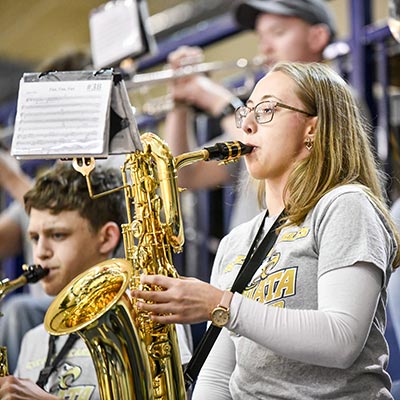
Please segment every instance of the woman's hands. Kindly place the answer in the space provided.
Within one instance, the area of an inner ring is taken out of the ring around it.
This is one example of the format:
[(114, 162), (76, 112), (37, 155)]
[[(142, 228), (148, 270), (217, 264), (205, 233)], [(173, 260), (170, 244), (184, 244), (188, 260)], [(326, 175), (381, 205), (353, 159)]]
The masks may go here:
[(211, 311), (218, 305), (223, 295), (223, 291), (209, 284), (194, 278), (172, 278), (160, 275), (143, 275), (141, 278), (141, 283), (146, 286), (159, 286), (164, 290), (132, 290), (131, 295), (138, 299), (137, 305), (140, 310), (151, 312), (151, 319), (160, 323), (180, 323), (185, 324), (198, 323), (204, 321), (209, 320)]

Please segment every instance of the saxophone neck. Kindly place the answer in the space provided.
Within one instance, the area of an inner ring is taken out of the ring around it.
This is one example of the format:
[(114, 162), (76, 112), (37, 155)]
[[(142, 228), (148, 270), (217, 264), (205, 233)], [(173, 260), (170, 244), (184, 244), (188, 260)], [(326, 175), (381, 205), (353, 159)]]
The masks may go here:
[(39, 265), (23, 265), (24, 272), (17, 278), (13, 280), (6, 278), (0, 281), (0, 301), (9, 293), (29, 283), (36, 283), (41, 279), (49, 273), (48, 269), (44, 269)]
[(23, 286), (27, 283), (25, 276), (21, 275), (21, 276), (13, 280), (9, 280), (8, 278), (3, 279), (0, 283), (0, 301), (9, 293)]
[(203, 149), (204, 150), (200, 150), (191, 152), (184, 153), (175, 157), (175, 166), (177, 170), (191, 164), (195, 163), (195, 162), (204, 160), (208, 158), (208, 154), (207, 150)]

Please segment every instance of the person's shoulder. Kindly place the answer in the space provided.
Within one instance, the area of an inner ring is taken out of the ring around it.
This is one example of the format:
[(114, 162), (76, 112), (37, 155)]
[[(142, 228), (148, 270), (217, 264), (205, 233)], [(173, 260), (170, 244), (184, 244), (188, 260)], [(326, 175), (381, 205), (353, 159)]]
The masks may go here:
[(259, 227), (263, 218), (264, 218), (265, 211), (262, 211), (248, 221), (241, 223), (233, 228), (232, 229), (224, 238), (226, 240), (233, 239), (231, 238), (236, 238), (239, 236), (251, 234), (252, 232), (257, 230)]
[(27, 340), (31, 342), (36, 342), (41, 343), (43, 342), (43, 338), (48, 336), (47, 330), (46, 332), (43, 322), (42, 324), (38, 325), (32, 329), (28, 330), (24, 336), (24, 340)]
[(319, 203), (324, 204), (329, 204), (338, 199), (342, 198), (348, 200), (352, 198), (356, 198), (360, 195), (365, 198), (369, 198), (366, 189), (362, 185), (356, 184), (344, 184), (346, 185), (341, 185), (334, 188), (325, 194), (321, 199)]
[(386, 205), (373, 195), (368, 188), (360, 184), (348, 184), (336, 187), (327, 193), (322, 197), (314, 208), (311, 216), (315, 219), (322, 217), (329, 216), (348, 221), (359, 219), (374, 221), (384, 224), (388, 230), (392, 230), (388, 227), (387, 216), (385, 213)]
[(322, 196), (314, 208), (312, 214), (311, 213), (312, 218), (317, 218), (332, 214), (333, 212), (341, 214), (344, 218), (348, 218), (353, 215), (357, 215), (361, 212), (368, 212), (376, 210), (380, 215), (379, 208), (369, 194), (367, 188), (359, 184), (344, 184), (346, 185), (341, 185), (334, 188)]

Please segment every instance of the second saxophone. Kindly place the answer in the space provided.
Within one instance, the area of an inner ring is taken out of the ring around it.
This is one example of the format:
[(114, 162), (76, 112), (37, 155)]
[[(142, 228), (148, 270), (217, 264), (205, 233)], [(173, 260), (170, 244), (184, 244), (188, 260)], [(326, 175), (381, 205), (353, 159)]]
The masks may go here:
[[(41, 279), (48, 274), (48, 270), (43, 268), (39, 265), (28, 265), (30, 266), (24, 264), (22, 267), (24, 271), (24, 273), (14, 280), (10, 280), (6, 278), (0, 281), (0, 302), (6, 295), (24, 285), (30, 283), (36, 283)], [(6, 376), (9, 374), (8, 365), (7, 348), (4, 346), (0, 346), (0, 377)], [(0, 311), (0, 318), (2, 315)]]

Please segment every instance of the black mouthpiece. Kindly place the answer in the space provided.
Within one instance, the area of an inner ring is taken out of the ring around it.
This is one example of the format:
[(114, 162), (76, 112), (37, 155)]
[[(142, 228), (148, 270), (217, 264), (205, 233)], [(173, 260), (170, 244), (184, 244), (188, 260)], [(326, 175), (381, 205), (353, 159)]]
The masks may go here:
[(204, 148), (208, 151), (209, 155), (208, 160), (216, 160), (227, 161), (234, 160), (246, 154), (250, 153), (253, 148), (252, 146), (248, 146), (238, 141), (233, 141), (231, 142), (225, 142), (217, 143), (213, 146)]
[(23, 274), (25, 277), (27, 281), (27, 283), (35, 283), (37, 282), (49, 273), (49, 270), (43, 268), (39, 265), (29, 265), (26, 270)]

